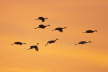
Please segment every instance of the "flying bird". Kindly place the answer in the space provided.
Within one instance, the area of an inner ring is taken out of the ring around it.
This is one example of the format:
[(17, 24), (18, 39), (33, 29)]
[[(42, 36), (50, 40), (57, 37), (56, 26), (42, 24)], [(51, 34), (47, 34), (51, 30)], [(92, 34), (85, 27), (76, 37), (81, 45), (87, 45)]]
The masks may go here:
[(65, 28), (68, 28), (66, 27), (58, 27), (54, 29), (56, 31), (63, 32)]
[(38, 48), (39, 43), (36, 44), (38, 45), (34, 45), (30, 46), (31, 47), (27, 50), (34, 49), (36, 50), (34, 51), (39, 51), (39, 46)]
[(49, 18), (41, 17), (43, 16), (39, 17), (35, 20), (40, 20), (41, 22), (45, 22), (46, 18), (47, 19)]
[(44, 29), (49, 26), (51, 25), (47, 25), (39, 24), (41, 25), (37, 25), (39, 26), (33, 29), (38, 29), (39, 28)]
[(44, 45), (47, 46), (49, 44), (55, 43), (58, 39), (56, 38), (55, 40), (51, 40), (47, 41), (48, 42)]
[(87, 30), (83, 33), (92, 33), (97, 32), (97, 30)]
[(22, 45), (27, 43), (21, 42), (15, 42), (11, 45), (15, 44), (13, 45)]
[(77, 44), (81, 45), (91, 43), (91, 41), (81, 41), (76, 44), (74, 45), (79, 45)]

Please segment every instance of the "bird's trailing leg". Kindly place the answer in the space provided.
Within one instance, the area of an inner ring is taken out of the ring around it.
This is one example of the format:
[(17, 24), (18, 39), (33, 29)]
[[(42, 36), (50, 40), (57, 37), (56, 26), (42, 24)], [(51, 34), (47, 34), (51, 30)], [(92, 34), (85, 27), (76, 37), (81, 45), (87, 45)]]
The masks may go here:
[(38, 29), (38, 27), (37, 27), (33, 29)]
[(45, 47), (49, 44), (48, 41), (45, 45)]
[(99, 31), (95, 30), (93, 31), (97, 32)]
[(31, 50), (31, 48), (30, 48), (26, 50)]
[(88, 41), (88, 43), (92, 43), (92, 41)]

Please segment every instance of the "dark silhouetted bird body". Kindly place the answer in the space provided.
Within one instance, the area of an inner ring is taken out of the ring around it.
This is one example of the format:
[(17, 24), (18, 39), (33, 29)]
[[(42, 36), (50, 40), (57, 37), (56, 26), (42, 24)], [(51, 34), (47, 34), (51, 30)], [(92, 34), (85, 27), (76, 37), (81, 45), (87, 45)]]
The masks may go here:
[(54, 39), (56, 40), (49, 40), (46, 44), (45, 46), (48, 46), (46, 45), (54, 43), (59, 39)]
[(38, 16), (38, 20), (42, 20), (40, 21), (45, 22), (46, 18), (47, 19), (49, 18), (39, 17)]
[(41, 24), (36, 28), (35, 29), (39, 28), (44, 29), (49, 26), (51, 25), (45, 25)]
[(29, 47), (31, 48), (29, 49), (36, 49), (34, 50), (39, 51), (38, 46), (34, 45)]
[(67, 27), (58, 27), (53, 30), (55, 30), (60, 32), (64, 32), (62, 31)]
[(85, 33), (92, 33), (97, 32), (97, 30), (86, 30)]
[(34, 50), (39, 51), (38, 43), (39, 44), (38, 42), (37, 45), (35, 45), (29, 46), (31, 47), (27, 50), (34, 49), (36, 49)]
[[(91, 41), (81, 41), (77, 44), (83, 45), (84, 44), (91, 43)], [(75, 45), (77, 45), (76, 43)]]
[(77, 44), (85, 44), (89, 42), (86, 41), (82, 41)]
[(12, 44), (18, 45), (22, 45), (27, 43), (19, 42), (15, 42)]

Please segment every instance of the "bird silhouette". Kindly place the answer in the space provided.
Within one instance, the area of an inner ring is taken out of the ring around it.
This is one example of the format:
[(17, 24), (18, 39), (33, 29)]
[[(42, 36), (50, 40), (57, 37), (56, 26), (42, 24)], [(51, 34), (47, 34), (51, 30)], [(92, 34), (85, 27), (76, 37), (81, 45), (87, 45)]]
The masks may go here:
[(41, 22), (45, 22), (46, 18), (47, 19), (49, 18), (41, 17), (43, 16), (39, 17), (35, 20), (41, 20)]
[(68, 27), (58, 27), (53, 30), (54, 31), (55, 30), (56, 31), (63, 32), (64, 29)]
[(33, 29), (38, 29), (39, 28), (44, 29), (49, 26), (50, 26), (52, 25), (47, 25), (39, 24), (41, 25), (37, 25), (39, 26)]
[(47, 46), (49, 44), (55, 43), (55, 42), (60, 39), (56, 38), (55, 40), (51, 40), (47, 41), (48, 42), (44, 45)]
[(83, 33), (92, 33), (97, 32), (97, 30), (87, 30)]
[(27, 43), (21, 42), (15, 42), (11, 45), (22, 45)]
[(77, 44), (81, 45), (89, 43), (91, 43), (91, 41), (81, 41), (76, 44), (74, 45), (79, 45)]
[(38, 48), (39, 43), (38, 43), (35, 45), (30, 46), (30, 48), (26, 50), (35, 49), (35, 51), (39, 51), (39, 46)]

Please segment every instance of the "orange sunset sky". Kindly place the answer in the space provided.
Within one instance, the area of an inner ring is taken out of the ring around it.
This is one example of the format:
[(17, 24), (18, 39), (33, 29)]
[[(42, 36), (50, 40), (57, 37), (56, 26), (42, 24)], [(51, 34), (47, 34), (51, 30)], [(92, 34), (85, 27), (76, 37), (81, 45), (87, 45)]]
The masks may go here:
[[(107, 34), (108, 28), (108, 0), (0, 0), (0, 72), (108, 72), (108, 32)], [(51, 24), (51, 27), (48, 28), (44, 30), (34, 30), (32, 29), (42, 22), (38, 21), (37, 21), (33, 19), (40, 16), (44, 16), (50, 18), (44, 23), (47, 24)], [(67, 29), (62, 33), (57, 32), (53, 32), (50, 30), (58, 26), (67, 26)], [(34, 50), (25, 50), (28, 49), (30, 45), (34, 44), (38, 43), (36, 42), (39, 42), (40, 51), (36, 53)], [(77, 42), (81, 40), (92, 40), (93, 42), (89, 44), (85, 45), (76, 45), (78, 46), (72, 45), (72, 44)], [(47, 47), (44, 46), (47, 40), (51, 40), (56, 38), (60, 38), (59, 39), (55, 44), (50, 45)], [(11, 46), (11, 44), (15, 41), (21, 41), (26, 42), (29, 44), (22, 46)], [(91, 34), (87, 34), (81, 33), (87, 29), (97, 29), (98, 31), (97, 33)]]

